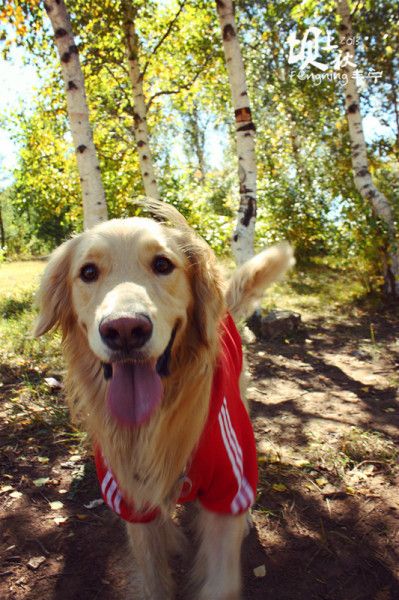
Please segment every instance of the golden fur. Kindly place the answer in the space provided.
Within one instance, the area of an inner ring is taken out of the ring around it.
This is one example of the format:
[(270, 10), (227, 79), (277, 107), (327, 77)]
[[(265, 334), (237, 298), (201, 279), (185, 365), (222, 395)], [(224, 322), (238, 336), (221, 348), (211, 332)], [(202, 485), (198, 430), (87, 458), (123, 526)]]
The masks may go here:
[[(212, 252), (205, 242), (194, 234), (184, 219), (173, 207), (160, 203), (151, 203), (150, 208), (158, 220), (139, 218), (109, 221), (67, 241), (53, 253), (44, 274), (38, 296), (40, 310), (35, 333), (40, 336), (55, 326), (61, 328), (67, 369), (66, 388), (72, 415), (84, 425), (93, 440), (99, 443), (126, 498), (133, 499), (138, 509), (149, 503), (160, 507), (166, 517), (180, 490), (178, 482), (200, 437), (208, 412), (213, 372), (219, 349), (219, 324), (228, 309), (235, 316), (244, 316), (261, 297), (265, 287), (292, 264), (292, 253), (288, 246), (281, 245), (265, 251), (238, 269), (229, 282), (224, 279)], [(154, 333), (149, 343), (148, 358), (153, 361), (161, 354), (176, 326), (177, 332), (171, 355), (170, 375), (164, 379), (164, 393), (162, 402), (148, 422), (136, 428), (123, 427), (108, 413), (105, 400), (107, 382), (103, 378), (101, 361), (107, 361), (107, 353), (98, 334), (98, 321), (105, 312), (118, 309), (124, 313), (145, 306), (154, 323)], [(222, 519), (220, 527), (229, 531), (240, 548), (244, 521), (238, 517), (223, 518), (208, 513), (202, 517), (203, 540), (195, 572), (204, 570), (202, 591), (198, 591), (198, 598), (238, 598), (239, 577), (230, 594), (228, 577), (211, 573), (215, 559), (211, 539), (215, 519)], [(128, 525), (137, 561), (142, 563), (143, 585), (138, 597), (166, 599), (172, 593), (168, 574), (164, 572), (165, 554), (155, 549), (156, 542), (149, 542), (149, 536), (159, 525)], [(177, 268), (166, 277), (154, 274), (148, 266), (156, 253), (169, 257)], [(100, 271), (99, 280), (88, 285), (79, 278), (80, 269), (87, 261), (98, 264)], [(160, 554), (159, 569), (154, 563), (150, 569), (137, 548), (143, 545), (142, 536), (147, 539), (147, 551)], [(229, 522), (240, 524), (235, 535)]]

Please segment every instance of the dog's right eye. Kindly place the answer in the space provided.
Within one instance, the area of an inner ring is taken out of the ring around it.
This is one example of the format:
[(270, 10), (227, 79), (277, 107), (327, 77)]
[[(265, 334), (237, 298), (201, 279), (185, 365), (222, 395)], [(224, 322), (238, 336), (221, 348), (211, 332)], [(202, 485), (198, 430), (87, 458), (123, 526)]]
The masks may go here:
[(175, 269), (175, 265), (166, 257), (161, 255), (155, 257), (152, 263), (152, 269), (156, 274), (167, 275)]
[(99, 271), (96, 265), (92, 263), (88, 263), (81, 268), (80, 273), (80, 279), (86, 283), (90, 283), (93, 282), (97, 280), (99, 275)]

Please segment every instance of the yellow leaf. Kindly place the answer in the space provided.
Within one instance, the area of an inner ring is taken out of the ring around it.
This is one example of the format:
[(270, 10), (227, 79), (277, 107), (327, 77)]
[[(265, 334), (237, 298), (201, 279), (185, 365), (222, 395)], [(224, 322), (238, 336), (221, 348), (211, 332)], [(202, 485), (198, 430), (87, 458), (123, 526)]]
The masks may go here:
[(322, 477), (315, 479), (316, 484), (320, 487), (324, 487), (325, 485), (329, 483), (328, 480), (323, 477)]
[(22, 497), (22, 493), (18, 491), (12, 491), (14, 492), (10, 493), (10, 497), (17, 499), (21, 498)]
[(272, 485), (272, 490), (276, 492), (284, 492), (287, 490), (287, 486), (285, 484), (281, 483), (276, 483)]

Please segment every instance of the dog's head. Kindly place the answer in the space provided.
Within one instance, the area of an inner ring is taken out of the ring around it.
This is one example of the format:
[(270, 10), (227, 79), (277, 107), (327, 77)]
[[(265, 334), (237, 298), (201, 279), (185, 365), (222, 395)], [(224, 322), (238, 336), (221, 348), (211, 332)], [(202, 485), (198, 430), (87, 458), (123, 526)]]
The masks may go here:
[(65, 337), (72, 336), (77, 328), (87, 341), (88, 349), (104, 366), (104, 375), (108, 380), (107, 399), (109, 411), (120, 421), (134, 426), (146, 422), (163, 399), (163, 378), (168, 376), (178, 347), (190, 338), (190, 348), (208, 346), (215, 337), (223, 310), (223, 296), (213, 254), (205, 242), (195, 236), (181, 215), (172, 208), (159, 205), (156, 209), (172, 226), (147, 218), (138, 217), (108, 221), (66, 242), (53, 253), (43, 276), (39, 293), (40, 312), (34, 333), (38, 336), (59, 325)]

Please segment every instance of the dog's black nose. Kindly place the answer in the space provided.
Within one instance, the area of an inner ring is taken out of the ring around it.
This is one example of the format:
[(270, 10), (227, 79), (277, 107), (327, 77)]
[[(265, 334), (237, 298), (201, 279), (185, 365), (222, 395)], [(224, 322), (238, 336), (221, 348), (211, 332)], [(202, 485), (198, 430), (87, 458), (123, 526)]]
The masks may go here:
[(112, 318), (112, 316), (104, 318), (100, 323), (99, 330), (101, 337), (104, 342), (110, 349), (128, 351), (141, 348), (150, 339), (153, 330), (153, 326), (152, 322), (148, 316), (143, 314), (137, 314), (132, 317), (125, 317)]

